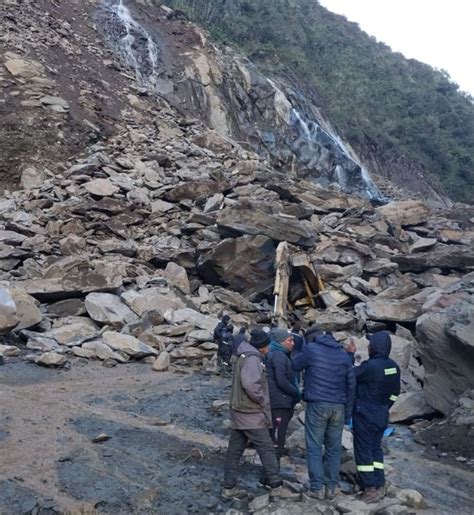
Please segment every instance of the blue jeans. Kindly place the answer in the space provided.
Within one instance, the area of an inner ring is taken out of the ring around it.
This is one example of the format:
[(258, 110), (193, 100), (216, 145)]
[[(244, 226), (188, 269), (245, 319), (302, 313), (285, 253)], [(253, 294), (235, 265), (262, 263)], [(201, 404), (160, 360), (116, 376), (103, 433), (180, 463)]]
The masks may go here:
[[(310, 402), (306, 404), (305, 427), (306, 450), (311, 490), (320, 491), (325, 486), (331, 490), (335, 489), (338, 485), (342, 448), (342, 437), (345, 418), (345, 406), (341, 404), (334, 404), (323, 402)], [(323, 444), (325, 448), (324, 461), (322, 451)]]

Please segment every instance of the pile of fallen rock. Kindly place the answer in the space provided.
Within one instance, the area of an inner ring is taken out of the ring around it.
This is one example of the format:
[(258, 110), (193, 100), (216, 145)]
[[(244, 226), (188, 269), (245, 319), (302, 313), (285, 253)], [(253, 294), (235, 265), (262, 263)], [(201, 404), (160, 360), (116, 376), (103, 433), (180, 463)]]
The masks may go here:
[[(19, 358), (49, 366), (63, 366), (72, 357), (103, 360), (108, 366), (143, 358), (158, 371), (181, 365), (212, 366), (216, 348), (211, 336), (219, 314), (228, 312), (236, 325), (272, 322), (275, 255), (278, 244), (286, 241), (292, 254), (303, 254), (316, 272), (322, 289), (309, 300), (298, 270), (290, 270), (289, 306), (309, 324), (316, 322), (343, 341), (368, 331), (387, 329), (395, 336), (393, 354), (403, 370), (403, 391), (392, 412), (393, 421), (405, 421), (450, 412), (453, 403), (464, 391), (474, 388), (473, 363), (474, 293), (473, 210), (465, 205), (445, 213), (431, 212), (421, 201), (402, 201), (375, 208), (369, 201), (275, 172), (268, 164), (230, 140), (203, 129), (196, 121), (179, 119), (173, 111), (163, 108), (154, 123), (132, 124), (105, 145), (95, 145), (88, 156), (71, 163), (61, 176), (29, 178), (23, 191), (7, 192), (0, 202), (0, 332), (5, 336), (0, 355)], [(360, 360), (364, 357), (366, 344), (360, 340)]]
[[(328, 515), (349, 514), (368, 515), (375, 514), (394, 515), (416, 513), (412, 510), (424, 510), (427, 506), (423, 497), (419, 492), (409, 489), (400, 489), (390, 488), (385, 499), (377, 504), (369, 505), (351, 496), (340, 496), (332, 503), (324, 501), (316, 501), (302, 493), (302, 502), (287, 501), (278, 504), (278, 507), (271, 504), (271, 500), (268, 494), (257, 497), (249, 503), (249, 511), (254, 514), (261, 515), (312, 515), (316, 513)], [(226, 513), (233, 513), (232, 510)]]

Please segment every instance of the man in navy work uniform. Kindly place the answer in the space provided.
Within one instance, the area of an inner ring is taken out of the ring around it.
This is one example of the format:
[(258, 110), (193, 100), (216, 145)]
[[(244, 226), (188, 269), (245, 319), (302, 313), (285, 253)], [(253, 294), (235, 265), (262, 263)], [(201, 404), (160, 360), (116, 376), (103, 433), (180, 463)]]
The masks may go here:
[[(354, 451), (360, 485), (364, 491), (362, 498), (363, 502), (372, 503), (377, 502), (385, 495), (384, 458), (382, 447), (382, 438), (389, 421), (389, 410), (396, 400), (400, 392), (400, 369), (396, 362), (389, 358), (391, 347), (391, 338), (389, 332), (381, 331), (369, 336), (369, 359), (365, 361), (358, 367), (354, 368), (357, 384), (353, 415)], [(355, 344), (352, 340), (347, 352), (354, 353), (356, 349)]]
[[(348, 423), (351, 417), (355, 388), (355, 378), (351, 358), (340, 343), (330, 333), (326, 333), (313, 326), (306, 332), (306, 344), (301, 352), (292, 359), (293, 371), (304, 371), (304, 391), (303, 398), (306, 403), (305, 422), (306, 449), (310, 482), (310, 489), (306, 495), (322, 500), (326, 498), (332, 500), (339, 493), (339, 474), (341, 462), (341, 450), (344, 422)], [(324, 461), (322, 449), (324, 444), (325, 450)]]

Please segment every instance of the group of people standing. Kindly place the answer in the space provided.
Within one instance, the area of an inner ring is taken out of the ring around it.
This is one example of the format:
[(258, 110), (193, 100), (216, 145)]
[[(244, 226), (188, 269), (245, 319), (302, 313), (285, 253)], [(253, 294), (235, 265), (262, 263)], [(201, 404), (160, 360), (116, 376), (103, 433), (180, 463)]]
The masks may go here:
[(237, 487), (239, 461), (249, 441), (253, 444), (263, 465), (262, 484), (268, 488), (275, 497), (290, 498), (294, 495), (284, 488), (280, 472), (280, 460), (283, 454), (288, 425), (293, 415), (295, 405), (302, 399), (305, 403), (305, 430), (306, 452), (310, 483), (306, 495), (321, 500), (335, 498), (339, 492), (339, 474), (342, 450), (343, 427), (351, 422), (354, 436), (354, 454), (363, 501), (370, 503), (379, 501), (385, 494), (385, 486), (382, 438), (389, 421), (389, 410), (400, 392), (400, 370), (397, 364), (389, 358), (391, 347), (390, 333), (384, 331), (369, 335), (369, 359), (358, 366), (354, 366), (355, 343), (352, 339), (346, 348), (330, 334), (313, 325), (305, 333), (300, 326), (291, 330), (276, 328), (270, 330), (257, 327), (251, 330), (249, 339), (244, 328), (236, 337), (228, 338), (230, 352), (222, 357), (222, 335), (231, 326), (230, 319), (226, 314), (215, 331), (220, 360), (233, 369), (230, 405), (231, 431), (225, 465), (223, 498), (243, 497), (247, 492)]

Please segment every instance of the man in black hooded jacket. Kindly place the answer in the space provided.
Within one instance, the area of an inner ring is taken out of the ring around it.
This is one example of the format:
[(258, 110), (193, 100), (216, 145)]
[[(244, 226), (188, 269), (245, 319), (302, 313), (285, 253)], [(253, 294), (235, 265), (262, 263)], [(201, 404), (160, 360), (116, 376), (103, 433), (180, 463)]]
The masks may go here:
[(270, 432), (276, 448), (277, 457), (279, 463), (283, 454), (288, 426), (293, 416), (295, 404), (300, 400), (301, 396), (292, 367), (290, 356), (294, 346), (294, 342), (292, 333), (285, 329), (276, 329), (271, 332), (270, 352), (267, 355), (265, 360), (267, 369), (270, 400), (272, 416), (272, 428)]
[[(354, 368), (357, 383), (353, 414), (354, 451), (360, 485), (364, 491), (362, 501), (369, 503), (378, 502), (384, 495), (384, 457), (382, 447), (382, 438), (389, 421), (389, 410), (396, 400), (400, 392), (400, 369), (396, 362), (389, 358), (391, 347), (391, 338), (389, 332), (381, 331), (369, 336), (369, 359), (365, 361), (358, 367)], [(352, 341), (348, 352), (355, 353), (355, 345)]]

